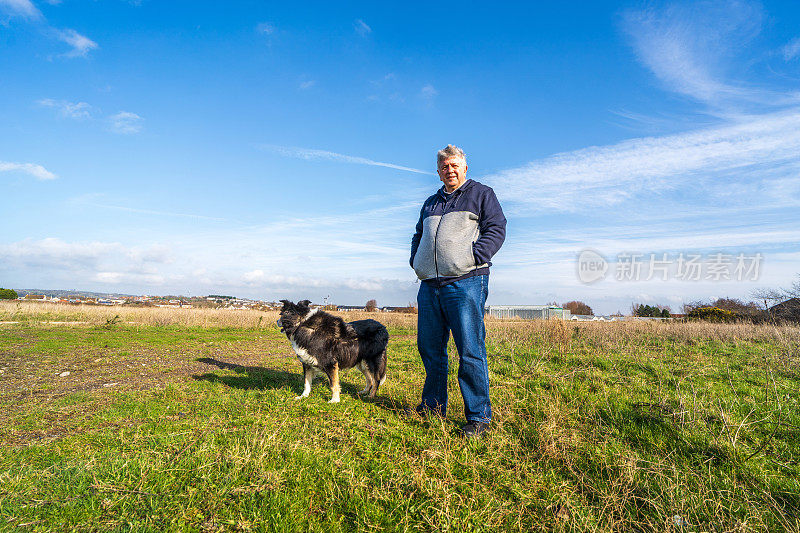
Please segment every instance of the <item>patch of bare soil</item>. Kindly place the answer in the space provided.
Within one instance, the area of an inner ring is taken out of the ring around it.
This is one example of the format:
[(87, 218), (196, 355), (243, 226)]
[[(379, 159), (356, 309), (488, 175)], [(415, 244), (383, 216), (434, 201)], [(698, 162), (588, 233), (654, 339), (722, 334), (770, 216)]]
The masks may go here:
[[(44, 443), (87, 431), (107, 427), (133, 427), (143, 421), (128, 419), (88, 423), (112, 398), (106, 391), (140, 391), (163, 388), (172, 383), (188, 382), (229, 370), (244, 372), (254, 370), (296, 375), (300, 382), (300, 367), (288, 342), (267, 338), (228, 342), (150, 347), (132, 344), (125, 350), (102, 348), (78, 348), (65, 346), (63, 353), (31, 354), (29, 349), (37, 341), (35, 334), (22, 334), (15, 332), (21, 341), (0, 350), (0, 444), (11, 446), (25, 446)], [(54, 403), (58, 399), (81, 393), (91, 394), (91, 403), (82, 401)], [(28, 429), (18, 425), (29, 413), (36, 413), (38, 429)]]
[(219, 370), (218, 366), (199, 361), (199, 359), (210, 359), (241, 367), (266, 367), (299, 373), (299, 366), (289, 345), (272, 339), (265, 339), (260, 341), (221, 343), (194, 349), (177, 346), (154, 348), (132, 348), (121, 354), (107, 348), (91, 349), (72, 349), (69, 353), (36, 355), (22, 353), (33, 341), (27, 339), (0, 353), (0, 401), (4, 404), (0, 410), (0, 424), (9, 417), (29, 407), (31, 403), (46, 403), (58, 398), (77, 393), (110, 390), (144, 390), (162, 388), (169, 384), (191, 380), (193, 376)]

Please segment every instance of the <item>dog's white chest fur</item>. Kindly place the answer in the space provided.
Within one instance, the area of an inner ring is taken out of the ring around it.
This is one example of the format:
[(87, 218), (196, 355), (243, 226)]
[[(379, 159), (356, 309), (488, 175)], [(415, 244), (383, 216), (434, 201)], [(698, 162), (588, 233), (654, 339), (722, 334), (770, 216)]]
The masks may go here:
[(292, 347), (296, 354), (299, 360), (306, 365), (317, 366), (319, 361), (316, 358), (309, 354), (307, 350), (301, 347), (297, 344), (292, 337), (291, 342)]

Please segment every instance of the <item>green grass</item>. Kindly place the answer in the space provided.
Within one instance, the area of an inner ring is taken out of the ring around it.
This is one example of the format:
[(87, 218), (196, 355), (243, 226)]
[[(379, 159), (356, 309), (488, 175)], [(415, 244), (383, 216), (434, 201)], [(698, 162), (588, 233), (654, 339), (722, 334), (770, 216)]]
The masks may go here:
[(465, 442), (456, 433), (464, 419), (453, 363), (450, 383), (451, 403), (447, 420), (404, 415), (404, 408), (417, 403), (424, 375), (410, 327), (391, 327), (389, 379), (373, 402), (355, 397), (364, 380), (357, 371), (344, 375), (342, 403), (331, 406), (328, 385), (318, 381), (308, 400), (293, 400), (302, 388), (301, 368), (278, 329), (129, 325), (53, 327), (25, 320), (0, 330), (0, 530), (154, 531), (555, 530), (800, 531), (800, 332), (787, 327), (774, 336), (761, 330), (746, 336), (723, 325), (694, 330), (687, 325), (571, 328), (542, 322), (491, 326), (488, 338), (494, 415), (493, 430), (481, 441)]

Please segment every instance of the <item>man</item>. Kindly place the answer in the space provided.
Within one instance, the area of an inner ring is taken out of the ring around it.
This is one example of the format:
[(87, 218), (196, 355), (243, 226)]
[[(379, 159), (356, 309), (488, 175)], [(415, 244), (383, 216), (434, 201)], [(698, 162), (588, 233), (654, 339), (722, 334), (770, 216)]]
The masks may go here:
[(461, 429), (466, 437), (478, 437), (488, 429), (491, 419), (488, 366), (485, 344), (484, 307), (487, 296), (490, 259), (500, 248), (505, 238), (506, 220), (494, 192), (490, 187), (466, 178), (467, 166), (465, 154), (460, 148), (450, 145), (437, 153), (437, 171), (443, 186), (423, 204), (412, 242), (410, 264), (421, 281), (418, 297), (418, 348), (427, 373), (418, 412), (446, 415), (448, 362), (447, 345), (451, 330), (459, 356), (458, 380), (463, 399), (467, 424)]

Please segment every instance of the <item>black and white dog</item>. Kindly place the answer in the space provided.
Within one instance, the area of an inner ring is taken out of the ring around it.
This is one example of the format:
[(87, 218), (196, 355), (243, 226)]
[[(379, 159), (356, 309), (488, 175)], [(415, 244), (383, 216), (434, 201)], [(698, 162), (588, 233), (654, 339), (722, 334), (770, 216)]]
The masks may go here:
[(277, 322), (282, 332), (286, 334), (298, 358), (303, 366), (305, 382), (303, 393), (295, 399), (305, 398), (310, 394), (313, 377), (318, 373), (323, 373), (329, 377), (333, 397), (328, 403), (340, 402), (339, 372), (356, 367), (363, 373), (366, 380), (366, 387), (358, 394), (367, 394), (372, 398), (386, 378), (388, 331), (380, 322), (371, 319), (355, 321), (346, 323), (343, 319), (318, 309), (310, 309), (310, 300), (303, 300), (295, 304), (288, 300), (281, 300), (283, 304), (280, 317)]

